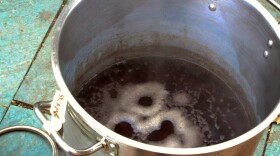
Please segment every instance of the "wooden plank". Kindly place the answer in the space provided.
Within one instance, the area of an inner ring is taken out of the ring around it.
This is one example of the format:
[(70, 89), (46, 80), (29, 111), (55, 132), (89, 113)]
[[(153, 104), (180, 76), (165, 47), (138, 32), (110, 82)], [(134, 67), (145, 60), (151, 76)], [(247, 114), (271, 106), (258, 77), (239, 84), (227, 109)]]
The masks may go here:
[(10, 104), (12, 99), (29, 67), (32, 60), (50, 25), (62, 3), (62, 0), (11, 0), (3, 1), (1, 0), (0, 9), (0, 20), (1, 18), (0, 27), (0, 74), (0, 105), (1, 109), (0, 120), (2, 119), (3, 115)]
[(254, 156), (262, 156), (262, 155), (264, 151), (265, 146), (267, 137), (268, 128), (266, 128), (263, 133), (262, 137), (259, 142), (254, 154)]
[(5, 113), (7, 108), (2, 106), (0, 106), (0, 122)]
[(30, 69), (25, 79), (19, 89), (14, 99), (25, 103), (32, 104), (32, 106), (35, 102), (42, 101), (52, 100), (53, 94), (54, 96), (55, 90), (59, 88), (58, 87), (53, 74), (51, 64), (51, 39), (53, 36), (53, 32), (51, 32), (48, 37), (37, 57)]
[[(51, 156), (52, 155), (52, 151), (50, 146), (47, 141), (40, 137), (32, 133), (26, 132), (13, 132), (0, 136), (0, 155), (14, 156), (15, 155), (26, 155), (30, 156), (47, 155)], [(0, 129), (2, 129), (9, 126), (20, 125), (26, 125), (36, 127), (41, 129), (41, 124), (34, 113), (33, 110), (30, 110), (23, 108), (11, 105), (8, 110), (0, 125)]]
[(274, 124), (273, 123), (270, 133), (269, 138), (267, 144), (266, 150), (265, 152), (265, 156), (279, 156), (280, 154), (280, 125)]

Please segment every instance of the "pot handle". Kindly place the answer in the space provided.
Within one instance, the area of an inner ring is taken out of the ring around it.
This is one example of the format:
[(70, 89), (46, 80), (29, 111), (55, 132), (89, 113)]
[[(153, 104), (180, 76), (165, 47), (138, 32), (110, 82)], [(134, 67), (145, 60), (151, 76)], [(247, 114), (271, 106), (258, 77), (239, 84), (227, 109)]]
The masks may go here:
[(46, 118), (42, 112), (42, 110), (46, 110), (50, 109), (51, 103), (50, 101), (41, 101), (43, 102), (38, 102), (34, 104), (34, 111), (37, 116), (43, 125), (43, 126), (48, 132), (51, 138), (66, 152), (72, 155), (88, 155), (96, 152), (103, 148), (109, 147), (107, 146), (107, 142), (105, 137), (104, 137), (98, 142), (92, 146), (89, 147), (84, 149), (75, 149), (71, 147), (66, 143), (65, 142), (57, 131), (54, 130), (50, 125), (50, 121)]

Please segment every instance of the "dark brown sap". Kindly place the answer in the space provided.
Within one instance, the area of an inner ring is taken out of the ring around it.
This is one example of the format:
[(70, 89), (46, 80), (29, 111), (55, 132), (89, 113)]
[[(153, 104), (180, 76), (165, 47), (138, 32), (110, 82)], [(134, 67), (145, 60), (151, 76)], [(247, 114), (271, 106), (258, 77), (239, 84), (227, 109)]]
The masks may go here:
[(186, 61), (182, 60), (165, 57), (143, 57), (125, 60), (114, 65), (100, 73), (86, 84), (83, 87), (76, 97), (78, 101), (86, 111), (94, 117), (99, 122), (123, 136), (145, 143), (161, 146), (170, 147), (197, 147), (210, 145), (220, 143), (236, 137), (249, 130), (252, 126), (249, 117), (236, 96), (226, 84), (210, 72), (201, 67)]

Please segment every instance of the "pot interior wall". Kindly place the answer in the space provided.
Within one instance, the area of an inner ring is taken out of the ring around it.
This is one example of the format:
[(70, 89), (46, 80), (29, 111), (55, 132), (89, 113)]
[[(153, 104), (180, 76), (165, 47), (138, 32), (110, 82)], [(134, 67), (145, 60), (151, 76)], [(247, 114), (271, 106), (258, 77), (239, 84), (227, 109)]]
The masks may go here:
[[(199, 1), (195, 0), (121, 0), (117, 1), (111, 0), (106, 1), (96, 0), (90, 1), (81, 1), (72, 11), (67, 18), (61, 31), (61, 35), (59, 41), (59, 62), (62, 75), (70, 91), (74, 94), (79, 90), (81, 86), (95, 75), (115, 63), (125, 59), (144, 56), (166, 56), (183, 59), (192, 62), (205, 68), (219, 77), (226, 82), (239, 97), (242, 103), (249, 103), (249, 105), (243, 105), (250, 115), (258, 122), (262, 121), (273, 109), (277, 105), (280, 93), (280, 56), (277, 50), (279, 47), (279, 40), (272, 29), (266, 21), (264, 17), (251, 6), (244, 1), (237, 1), (233, 0), (223, 1), (215, 1), (217, 9), (214, 11), (209, 10), (208, 6), (211, 1), (203, 0)], [(274, 40), (274, 45), (272, 49), (268, 48), (267, 43), (269, 39)], [(263, 54), (265, 50), (269, 50), (271, 55), (266, 59)]]

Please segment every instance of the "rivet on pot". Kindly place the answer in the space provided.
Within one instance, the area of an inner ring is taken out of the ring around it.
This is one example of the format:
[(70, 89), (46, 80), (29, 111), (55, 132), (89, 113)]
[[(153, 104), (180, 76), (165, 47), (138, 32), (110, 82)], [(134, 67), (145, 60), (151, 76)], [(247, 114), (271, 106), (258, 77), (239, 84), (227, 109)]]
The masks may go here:
[(267, 51), (264, 51), (264, 57), (267, 58), (268, 58), (269, 54), (270, 54), (269, 51), (265, 50)]
[(273, 40), (269, 40), (268, 43), (268, 47), (271, 48), (272, 48), (274, 43)]
[(114, 149), (116, 147), (115, 144), (110, 143), (109, 145), (111, 149)]
[(211, 3), (209, 6), (209, 9), (212, 11), (216, 11), (216, 7), (215, 4)]
[(97, 140), (99, 142), (103, 139), (101, 137), (97, 137), (96, 141)]

